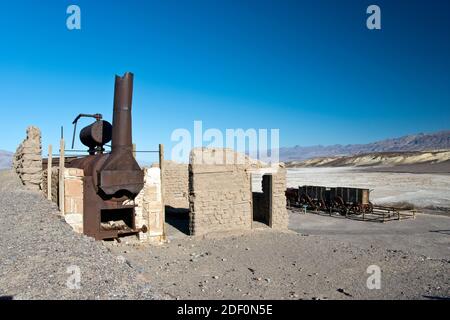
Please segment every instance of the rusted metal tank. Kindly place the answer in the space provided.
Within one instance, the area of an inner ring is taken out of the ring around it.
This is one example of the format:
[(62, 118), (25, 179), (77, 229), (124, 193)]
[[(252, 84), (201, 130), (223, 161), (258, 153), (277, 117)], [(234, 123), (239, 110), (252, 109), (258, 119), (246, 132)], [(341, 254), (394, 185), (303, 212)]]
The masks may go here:
[(96, 148), (100, 147), (102, 148), (107, 142), (111, 141), (112, 135), (112, 127), (110, 123), (103, 120), (99, 120), (86, 127), (81, 130), (80, 135), (80, 139), (83, 144), (88, 147), (90, 152), (95, 152)]
[(121, 235), (137, 233), (141, 231), (146, 233), (146, 227), (136, 228), (135, 221), (135, 206), (133, 201), (144, 186), (144, 175), (133, 155), (132, 136), (132, 118), (131, 114), (133, 87), (133, 73), (127, 73), (122, 77), (116, 76), (115, 81), (113, 117), (112, 131), (106, 121), (99, 120), (81, 130), (80, 138), (89, 148), (101, 146), (108, 140), (109, 131), (112, 137), (111, 153), (103, 153), (103, 148), (97, 148), (96, 153), (72, 161), (68, 167), (84, 169), (83, 186), (83, 232), (87, 235), (99, 239), (117, 238)]

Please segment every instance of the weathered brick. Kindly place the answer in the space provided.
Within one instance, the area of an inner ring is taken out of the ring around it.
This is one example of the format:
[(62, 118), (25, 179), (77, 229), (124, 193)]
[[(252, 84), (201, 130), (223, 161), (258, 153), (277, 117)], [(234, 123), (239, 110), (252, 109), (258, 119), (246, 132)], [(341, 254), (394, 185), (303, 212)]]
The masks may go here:
[(65, 194), (66, 197), (82, 197), (83, 191), (83, 183), (81, 179), (76, 179), (66, 178), (64, 182)]

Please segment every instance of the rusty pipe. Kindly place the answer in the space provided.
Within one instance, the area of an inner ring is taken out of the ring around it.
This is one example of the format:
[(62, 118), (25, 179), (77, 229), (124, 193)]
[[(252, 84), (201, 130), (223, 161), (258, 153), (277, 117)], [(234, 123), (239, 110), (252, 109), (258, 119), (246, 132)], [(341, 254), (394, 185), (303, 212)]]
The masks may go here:
[(133, 73), (128, 72), (122, 77), (116, 75), (115, 82), (113, 116), (112, 137), (112, 153), (120, 152), (128, 152), (132, 153), (133, 149), (132, 144), (132, 126), (131, 111), (132, 105), (133, 83)]

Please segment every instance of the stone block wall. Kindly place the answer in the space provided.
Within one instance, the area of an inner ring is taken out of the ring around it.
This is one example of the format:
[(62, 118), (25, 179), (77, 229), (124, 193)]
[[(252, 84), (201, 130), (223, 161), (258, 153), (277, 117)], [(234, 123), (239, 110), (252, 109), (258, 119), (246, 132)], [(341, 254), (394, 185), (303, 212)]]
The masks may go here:
[(144, 168), (144, 187), (135, 199), (135, 203), (137, 206), (135, 210), (136, 214), (136, 227), (139, 228), (146, 224), (148, 231), (145, 233), (139, 233), (139, 239), (142, 241), (147, 241), (153, 243), (161, 243), (165, 239), (164, 228), (165, 219), (161, 194), (161, 173), (160, 169), (156, 167)]
[(83, 233), (83, 181), (84, 173), (82, 169), (72, 168), (64, 168), (64, 207), (65, 212), (64, 217), (66, 221), (75, 231), (79, 233)]
[[(233, 150), (227, 149), (221, 149), (219, 154), (215, 149), (198, 148), (192, 150), (190, 157), (189, 172), (190, 231), (191, 235), (202, 235), (208, 233), (236, 230), (247, 230), (251, 229), (252, 223), (252, 203), (251, 194), (250, 175), (247, 170), (247, 164), (237, 164), (227, 161), (227, 159), (236, 159), (237, 155)], [(211, 159), (218, 154), (222, 157), (223, 161), (218, 162), (222, 164), (205, 164), (201, 157)]]
[(13, 166), (21, 181), (28, 189), (35, 190), (40, 190), (42, 181), (42, 164), (41, 133), (38, 127), (30, 126), (27, 129), (27, 135), (25, 139), (18, 147), (13, 158)]
[(164, 200), (165, 206), (169, 206), (173, 208), (182, 209), (189, 209), (189, 181), (188, 166), (187, 164), (177, 163), (173, 161), (169, 161), (165, 160), (164, 163), (164, 172), (163, 176), (164, 192)]
[[(257, 190), (261, 189), (263, 192), (253, 192), (253, 216), (254, 220), (265, 223), (271, 227), (277, 229), (287, 229), (288, 225), (288, 214), (286, 208), (286, 199), (285, 195), (286, 185), (286, 170), (283, 164), (281, 164), (262, 170), (256, 171), (256, 175), (262, 175), (262, 179), (260, 179), (260, 186), (258, 186)], [(251, 171), (253, 175), (255, 171)], [(252, 186), (255, 190), (255, 185)]]
[[(277, 172), (270, 174), (272, 177), (271, 182), (271, 200), (270, 198), (271, 206), (271, 215), (270, 219), (269, 226), (274, 229), (288, 229), (288, 224), (289, 216), (286, 207), (286, 198), (285, 194), (286, 186), (286, 169), (281, 165)], [(265, 186), (265, 183), (268, 184), (268, 177), (265, 182), (264, 175), (263, 178), (263, 192), (270, 186)]]

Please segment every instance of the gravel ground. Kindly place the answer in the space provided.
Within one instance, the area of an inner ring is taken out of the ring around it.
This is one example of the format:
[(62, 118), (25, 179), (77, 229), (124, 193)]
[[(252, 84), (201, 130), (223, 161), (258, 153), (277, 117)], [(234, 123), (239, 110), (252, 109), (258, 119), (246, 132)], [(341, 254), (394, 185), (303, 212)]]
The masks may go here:
[[(96, 242), (92, 239), (75, 233), (61, 218), (57, 216), (58, 212), (55, 206), (43, 198), (41, 194), (25, 190), (11, 171), (0, 171), (0, 298), (27, 299), (153, 299), (162, 297), (154, 292), (152, 287), (145, 277), (127, 264), (126, 260), (111, 253), (102, 242)], [(81, 289), (70, 289), (66, 284), (71, 274), (66, 271), (71, 266), (78, 266), (81, 273), (80, 283)]]
[[(427, 256), (414, 251), (402, 250), (390, 245), (371, 245), (369, 240), (364, 246), (351, 242), (348, 237), (328, 238), (326, 234), (307, 234), (300, 229), (296, 231), (277, 232), (267, 228), (258, 228), (251, 231), (204, 237), (190, 237), (180, 233), (170, 236), (171, 242), (160, 246), (141, 244), (133, 237), (128, 237), (119, 244), (115, 242), (98, 242), (74, 233), (69, 226), (58, 217), (56, 208), (40, 195), (23, 189), (10, 171), (2, 171), (0, 175), (0, 298), (29, 299), (143, 299), (165, 298), (186, 299), (421, 299), (450, 297), (449, 284), (449, 260), (443, 256)], [(381, 289), (368, 290), (366, 283), (368, 276), (367, 269), (372, 264), (381, 268)], [(81, 290), (69, 289), (66, 284), (68, 278), (67, 267), (77, 265), (81, 271)]]
[[(449, 261), (444, 259), (434, 259), (402, 251), (376, 247), (362, 248), (346, 242), (325, 240), (320, 236), (307, 235), (291, 232), (275, 232), (269, 229), (262, 229), (222, 237), (205, 239), (193, 237), (178, 238), (165, 245), (158, 247), (150, 247), (139, 245), (113, 246), (113, 251), (124, 256), (134, 267), (147, 275), (157, 287), (176, 299), (421, 299), (450, 297), (449, 286)], [(371, 265), (378, 265), (381, 269), (381, 289), (369, 290), (366, 285), (368, 275), (367, 268)]]

